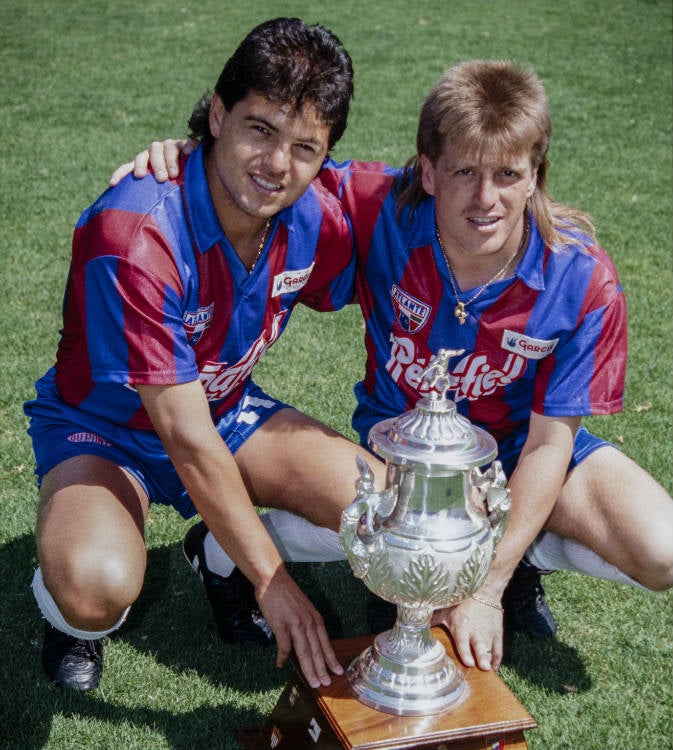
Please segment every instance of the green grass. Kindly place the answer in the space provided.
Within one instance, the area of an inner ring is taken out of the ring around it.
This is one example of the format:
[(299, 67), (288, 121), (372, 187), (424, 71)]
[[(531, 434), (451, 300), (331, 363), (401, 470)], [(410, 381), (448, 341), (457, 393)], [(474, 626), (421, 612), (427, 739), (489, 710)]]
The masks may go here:
[[(113, 168), (157, 136), (181, 134), (194, 100), (213, 83), (232, 48), (255, 23), (278, 14), (297, 15), (333, 28), (350, 50), (356, 67), (356, 97), (348, 132), (335, 151), (336, 157), (381, 158), (400, 166), (412, 152), (418, 108), (424, 94), (446, 66), (470, 57), (509, 58), (534, 65), (548, 87), (554, 124), (551, 181), (554, 196), (587, 209), (596, 220), (601, 241), (615, 259), (629, 300), (631, 340), (625, 411), (618, 416), (589, 420), (592, 428), (622, 445), (627, 452), (673, 490), (671, 408), (672, 385), (671, 150), (671, 6), (663, 0), (501, 0), (462, 2), (379, 0), (323, 4), (307, 0), (187, 3), (86, 0), (3, 0), (0, 30), (0, 122), (4, 139), (0, 155), (0, 298), (4, 301), (0, 334), (0, 500), (2, 507), (0, 538), (0, 748), (236, 748), (235, 727), (260, 721), (269, 713), (289, 673), (273, 668), (273, 657), (219, 644), (202, 590), (182, 559), (179, 545), (188, 524), (167, 508), (154, 509), (148, 527), (149, 564), (145, 588), (127, 623), (106, 649), (106, 670), (100, 689), (88, 695), (67, 695), (45, 682), (40, 665), (41, 624), (29, 587), (35, 560), (33, 530), (36, 496), (32, 472), (33, 461), (20, 404), (32, 394), (32, 383), (54, 360), (72, 228), (81, 210), (99, 194)], [(672, 595), (655, 596), (570, 574), (556, 574), (545, 582), (559, 626), (559, 637), (549, 644), (517, 639), (502, 677), (540, 724), (527, 737), (531, 750), (672, 749)], [(276, 394), (351, 436), (352, 385), (363, 374), (362, 327), (357, 309), (330, 316), (298, 311), (285, 336), (259, 366), (257, 379)], [(311, 565), (293, 571), (324, 612), (335, 638), (364, 632), (363, 592), (345, 566)]]

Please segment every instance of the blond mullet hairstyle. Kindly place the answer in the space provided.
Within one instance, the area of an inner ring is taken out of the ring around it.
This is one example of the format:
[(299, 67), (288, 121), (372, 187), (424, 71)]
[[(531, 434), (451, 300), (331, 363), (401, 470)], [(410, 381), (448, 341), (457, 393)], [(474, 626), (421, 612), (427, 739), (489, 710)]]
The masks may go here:
[(583, 212), (553, 200), (547, 192), (548, 152), (552, 128), (545, 89), (533, 70), (521, 68), (508, 61), (475, 60), (462, 63), (447, 70), (432, 89), (421, 107), (417, 136), (417, 154), (406, 165), (397, 197), (398, 213), (409, 207), (412, 213), (418, 204), (428, 196), (422, 186), (420, 155), (425, 155), (434, 166), (448, 142), (457, 151), (476, 155), (489, 154), (512, 155), (529, 154), (533, 170), (537, 172), (537, 186), (527, 205), (545, 242), (553, 250), (559, 250), (569, 244), (586, 245), (596, 243), (595, 230), (591, 218)]

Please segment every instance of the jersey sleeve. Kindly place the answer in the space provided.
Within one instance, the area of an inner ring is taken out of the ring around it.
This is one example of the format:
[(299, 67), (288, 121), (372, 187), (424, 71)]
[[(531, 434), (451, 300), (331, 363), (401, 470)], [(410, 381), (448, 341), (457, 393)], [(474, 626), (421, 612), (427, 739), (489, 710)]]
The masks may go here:
[(617, 278), (602, 263), (596, 263), (577, 316), (578, 323), (568, 336), (561, 342), (551, 357), (545, 358), (541, 364), (536, 379), (533, 411), (550, 416), (582, 416), (611, 414), (622, 410), (627, 357), (627, 325), (625, 296)]
[(316, 244), (314, 264), (307, 282), (301, 293), (300, 300), (304, 305), (321, 312), (339, 310), (354, 299), (355, 290), (355, 256), (351, 228), (340, 204), (328, 190), (316, 188), (316, 196), (320, 206), (321, 214), (320, 226)]
[(87, 227), (86, 236), (78, 239), (85, 246), (79, 249), (87, 257), (76, 281), (82, 291), (86, 342), (93, 382), (138, 385), (169, 385), (194, 380), (198, 375), (193, 349), (188, 344), (182, 318), (182, 283), (170, 245), (159, 229), (147, 220), (127, 233), (123, 227), (137, 223), (105, 211), (93, 219)]

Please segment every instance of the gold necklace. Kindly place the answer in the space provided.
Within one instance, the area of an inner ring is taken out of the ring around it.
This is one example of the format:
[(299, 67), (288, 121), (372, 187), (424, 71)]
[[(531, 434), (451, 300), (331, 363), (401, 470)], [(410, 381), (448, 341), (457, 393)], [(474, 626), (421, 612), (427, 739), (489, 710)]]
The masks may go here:
[(249, 273), (252, 273), (263, 251), (269, 232), (271, 225), (271, 218), (268, 218), (265, 224), (263, 232), (258, 248), (257, 253), (249, 269)]
[(445, 250), (442, 242), (437, 224), (435, 222), (435, 228), (436, 236), (446, 264), (449, 278), (454, 295), (456, 299), (456, 304), (454, 308), (454, 315), (458, 320), (460, 325), (463, 325), (467, 319), (466, 306), (471, 304), (476, 301), (487, 288), (502, 277), (515, 259), (520, 253), (524, 247), (527, 241), (529, 232), (529, 219), (527, 215), (521, 242), (514, 255), (509, 258), (505, 264), (491, 279), (481, 286), (471, 298), (465, 302), (461, 301), (458, 292), (456, 283), (454, 282), (453, 273)]

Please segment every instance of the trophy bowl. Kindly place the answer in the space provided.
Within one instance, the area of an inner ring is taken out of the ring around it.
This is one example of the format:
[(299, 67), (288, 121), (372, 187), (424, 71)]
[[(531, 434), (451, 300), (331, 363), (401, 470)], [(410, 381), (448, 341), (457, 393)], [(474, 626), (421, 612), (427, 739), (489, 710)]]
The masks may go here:
[(359, 457), (356, 500), (341, 514), (340, 539), (353, 573), (374, 593), (398, 607), (394, 627), (376, 636), (373, 643), (348, 666), (346, 674), (351, 693), (365, 705), (396, 715), (428, 715), (449, 710), (462, 699), (466, 687), (462, 671), (447, 655), (445, 649), (430, 632), (433, 610), (456, 605), (481, 587), (505, 527), (510, 504), (505, 475), (496, 457), (498, 445), (489, 434), (458, 414), (454, 403), (445, 396), (450, 381), (446, 371), (449, 357), (460, 352), (440, 350), (423, 375), (428, 395), (421, 398), (413, 410), (374, 425), (367, 438), (370, 449), (387, 462), (386, 488), (376, 493), (368, 463)]

